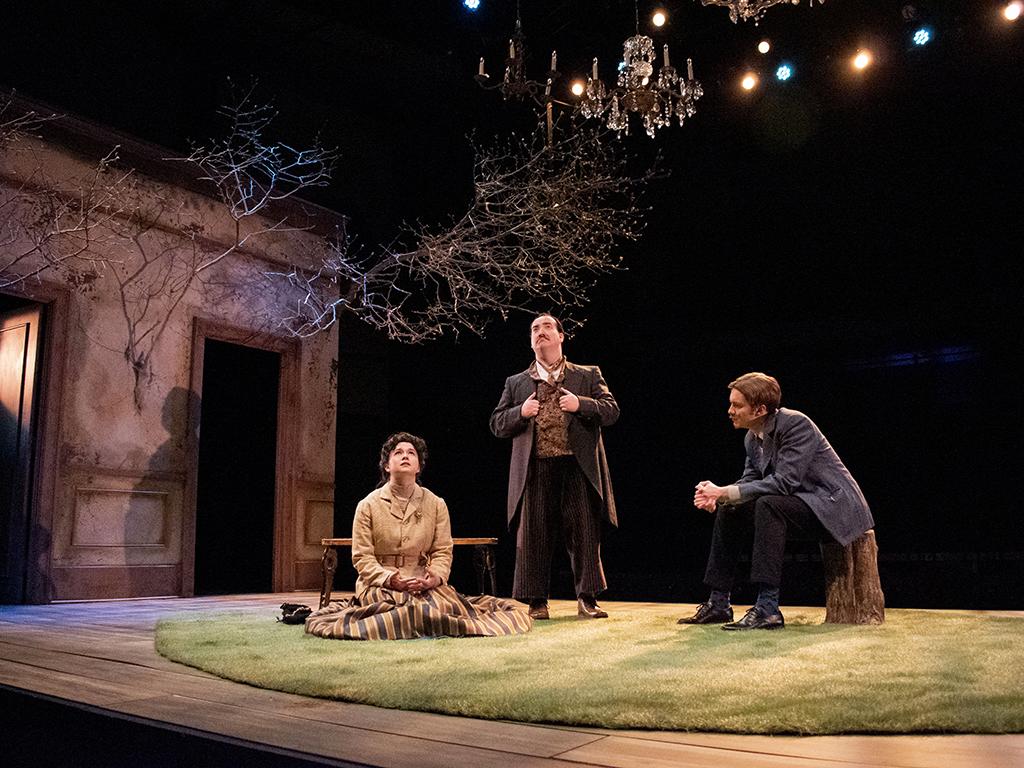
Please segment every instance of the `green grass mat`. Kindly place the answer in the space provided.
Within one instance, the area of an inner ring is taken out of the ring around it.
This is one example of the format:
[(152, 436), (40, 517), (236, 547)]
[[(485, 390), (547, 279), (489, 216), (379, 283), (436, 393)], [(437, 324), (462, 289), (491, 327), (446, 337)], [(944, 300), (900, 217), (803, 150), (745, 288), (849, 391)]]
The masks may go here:
[(677, 626), (680, 605), (647, 605), (615, 609), (608, 620), (579, 621), (571, 617), (536, 623), (532, 633), (514, 637), (362, 642), (319, 639), (305, 634), (302, 627), (275, 623), (272, 609), (247, 613), (190, 615), (160, 621), (156, 635), (157, 651), (169, 658), (229, 679), (276, 690), (388, 707), (475, 717), (620, 728), (802, 734), (942, 732), (1000, 733), (1024, 731), (1024, 620), (954, 612), (887, 610), (887, 624), (877, 627), (822, 625), (823, 609), (786, 610), (787, 627), (780, 631), (723, 632), (717, 627)]

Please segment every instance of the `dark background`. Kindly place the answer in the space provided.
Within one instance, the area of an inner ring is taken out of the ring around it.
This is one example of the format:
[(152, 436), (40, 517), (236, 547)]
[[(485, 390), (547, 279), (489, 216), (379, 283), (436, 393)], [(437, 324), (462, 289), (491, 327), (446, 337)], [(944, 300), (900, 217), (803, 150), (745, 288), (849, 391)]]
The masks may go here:
[[(571, 361), (600, 364), (624, 414), (605, 436), (622, 526), (604, 538), (611, 599), (698, 600), (711, 519), (691, 506), (697, 480), (732, 481), (741, 470), (741, 438), (724, 419), (728, 380), (747, 370), (767, 370), (783, 383), (783, 404), (810, 413), (859, 480), (875, 515), (889, 605), (1019, 609), (1024, 601), (1020, 515), (1021, 386), (1015, 370), (1021, 351), (1021, 250), (1024, 23), (1006, 24), (995, 2), (914, 3), (915, 22), (904, 21), (905, 5), (874, 0), (772, 8), (759, 26), (729, 23), (726, 11), (688, 1), (666, 2), (672, 20), (661, 32), (646, 25), (653, 3), (640, 2), (641, 30), (670, 45), (677, 66), (690, 54), (706, 94), (688, 125), (624, 140), (639, 169), (659, 151), (669, 176), (650, 185), (647, 235), (623, 249), (628, 270), (603, 279), (566, 349)], [(242, 85), (258, 79), (260, 95), (280, 109), (279, 137), (298, 147), (318, 136), (342, 154), (333, 185), (310, 198), (350, 216), (352, 230), (366, 247), (394, 239), (403, 221), (442, 223), (463, 209), (471, 194), (471, 132), (481, 139), (532, 125), (530, 109), (478, 88), (472, 78), (481, 54), (496, 75), (515, 21), (515, 3), (485, 0), (475, 16), (454, 1), (23, 3), (5, 9), (0, 81), (27, 95), (174, 150), (218, 134), (215, 107), (230, 100), (229, 76)], [(424, 482), (450, 503), (455, 535), (502, 535), (500, 587), (509, 589), (513, 549), (503, 523), (509, 443), (491, 437), (486, 423), (506, 377), (529, 364), (528, 316), (494, 323), (485, 340), (464, 337), (415, 348), (389, 343), (349, 320), (341, 329), (336, 528), (344, 536), (355, 503), (375, 484), (378, 445), (394, 429), (414, 431), (426, 437), (432, 454)], [(530, 76), (541, 77), (556, 46), (562, 71), (583, 74), (597, 54), (606, 82), (635, 23), (633, 2), (521, 2)], [(820, 571), (799, 548), (787, 570), (784, 600), (821, 603)], [(848, 58), (864, 44), (874, 47), (877, 66), (852, 75)], [(743, 95), (736, 83), (748, 65), (761, 69), (763, 88)], [(910, 45), (910, 34), (926, 21), (937, 38), (923, 49)], [(794, 64), (797, 75), (784, 85), (770, 77), (782, 57)], [(467, 562), (457, 563), (455, 585), (471, 587)], [(776, 46), (767, 58), (754, 52), (762, 35)], [(561, 574), (554, 595), (569, 596), (570, 580)]]

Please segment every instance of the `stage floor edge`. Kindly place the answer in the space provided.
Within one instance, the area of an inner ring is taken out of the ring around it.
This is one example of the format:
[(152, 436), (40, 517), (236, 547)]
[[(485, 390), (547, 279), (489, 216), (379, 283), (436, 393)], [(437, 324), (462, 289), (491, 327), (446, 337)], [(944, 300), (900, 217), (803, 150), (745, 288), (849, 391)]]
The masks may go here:
[[(234, 683), (165, 659), (154, 651), (154, 629), (159, 618), (191, 610), (247, 610), (293, 602), (316, 606), (317, 591), (272, 594), (73, 602), (36, 606), (0, 606), (0, 687), (29, 693), (39, 701), (68, 705), (118, 721), (158, 727), (263, 752), (285, 764), (307, 760), (336, 765), (374, 765), (419, 768), (435, 765), (507, 768), (511, 766), (713, 766), (837, 768), (896, 766), (903, 768), (1005, 767), (1024, 765), (1024, 735), (846, 736), (794, 737), (618, 730), (492, 721), (387, 709), (311, 698)], [(553, 615), (575, 612), (574, 602), (551, 601)], [(650, 603), (601, 602), (610, 611), (628, 612), (631, 607)], [(693, 605), (678, 605), (679, 616), (693, 611)], [(54, 738), (59, 738), (60, 727), (53, 723)], [(1024, 612), (1006, 612), (996, 614), (1024, 616)]]

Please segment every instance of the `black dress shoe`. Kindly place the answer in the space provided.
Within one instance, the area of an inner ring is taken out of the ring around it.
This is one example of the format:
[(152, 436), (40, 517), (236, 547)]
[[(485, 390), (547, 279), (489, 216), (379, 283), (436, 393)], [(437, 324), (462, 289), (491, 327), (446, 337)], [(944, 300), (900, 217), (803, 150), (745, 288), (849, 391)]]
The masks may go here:
[(736, 622), (724, 624), (721, 629), (726, 630), (772, 629), (784, 628), (784, 618), (780, 611), (769, 615), (761, 612), (756, 606), (748, 610), (742, 619)]
[(578, 618), (583, 619), (590, 619), (607, 618), (608, 614), (597, 605), (595, 598), (589, 595), (581, 595), (578, 599)]
[(547, 600), (531, 600), (529, 603), (529, 616), (535, 620), (545, 620), (549, 619), (549, 610)]
[(698, 606), (696, 611), (693, 616), (680, 618), (677, 622), (679, 624), (713, 624), (733, 621), (733, 611), (731, 606), (723, 609), (715, 608), (709, 601)]

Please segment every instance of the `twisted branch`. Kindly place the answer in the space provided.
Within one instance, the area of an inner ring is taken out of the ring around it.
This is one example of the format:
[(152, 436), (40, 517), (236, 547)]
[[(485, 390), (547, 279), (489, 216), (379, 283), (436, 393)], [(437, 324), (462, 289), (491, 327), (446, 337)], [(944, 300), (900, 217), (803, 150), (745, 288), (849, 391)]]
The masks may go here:
[(474, 170), (474, 201), (464, 215), (442, 230), (407, 226), (405, 234), (418, 244), (411, 251), (389, 246), (369, 256), (351, 252), (347, 238), (340, 236), (328, 245), (319, 270), (313, 274), (296, 269), (282, 276), (305, 293), (281, 323), (298, 337), (311, 335), (333, 325), (341, 312), (350, 312), (397, 341), (416, 343), (435, 338), (446, 332), (483, 334), (490, 320), (536, 306), (555, 307), (567, 317), (588, 301), (590, 289), (598, 277), (622, 267), (616, 244), (640, 238), (645, 220), (637, 199), (653, 171), (630, 177), (617, 145), (605, 141), (594, 131), (581, 130), (548, 147), (542, 133), (487, 150), (478, 147)]

